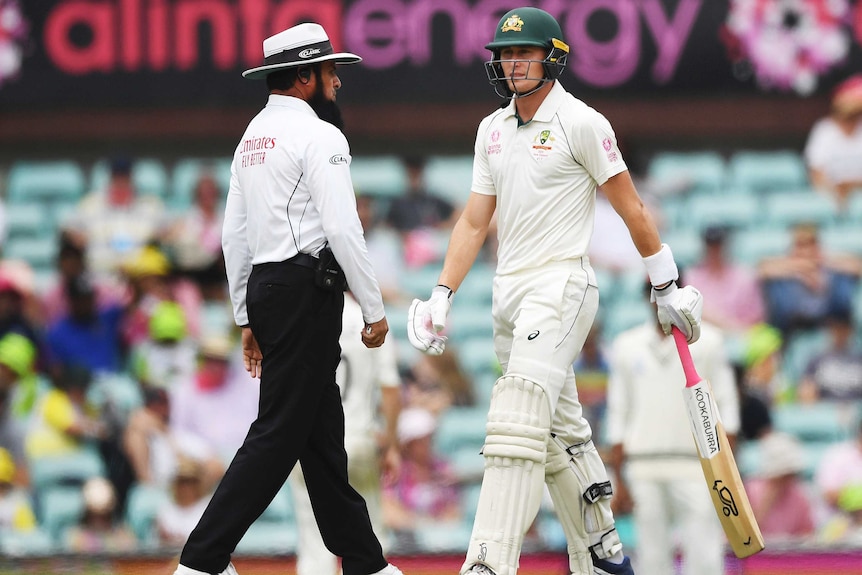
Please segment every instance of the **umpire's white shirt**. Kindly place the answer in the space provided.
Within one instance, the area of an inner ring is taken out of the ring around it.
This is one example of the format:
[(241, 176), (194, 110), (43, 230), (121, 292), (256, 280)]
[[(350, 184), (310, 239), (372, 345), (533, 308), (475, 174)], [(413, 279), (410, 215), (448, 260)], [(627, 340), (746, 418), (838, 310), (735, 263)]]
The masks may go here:
[(556, 81), (531, 121), (519, 127), (514, 102), (488, 116), (480, 123), (475, 144), (472, 192), (497, 196), (498, 232), (499, 241), (497, 273), (504, 274), (540, 267), (549, 262), (577, 259), (587, 254), (594, 221), (596, 188), (612, 176), (627, 170), (610, 124), (601, 114), (568, 92)]
[[(696, 478), (702, 478), (682, 391), (685, 385), (685, 379), (673, 338), (660, 334), (654, 320), (621, 333), (612, 343), (609, 361), (610, 368), (606, 427), (607, 439), (610, 444), (623, 444), (630, 474), (634, 471), (640, 476), (675, 478), (691, 474)], [(700, 376), (710, 381), (726, 433), (737, 434), (740, 424), (739, 403), (732, 369), (727, 359), (722, 334), (716, 327), (704, 322), (699, 340), (691, 346), (691, 354)]]
[(315, 255), (328, 243), (345, 273), (350, 287), (362, 309), (364, 321), (374, 323), (384, 317), (384, 308), (379, 288), (368, 257), (361, 224), (356, 211), (356, 205), (349, 167), (351, 158), (347, 141), (341, 131), (320, 119), (306, 102), (298, 98), (272, 94), (265, 107), (249, 124), (234, 154), (230, 186), (225, 213), (222, 241), (235, 320), (239, 326), (247, 324), (246, 289), (252, 265), (286, 260), (300, 252)]

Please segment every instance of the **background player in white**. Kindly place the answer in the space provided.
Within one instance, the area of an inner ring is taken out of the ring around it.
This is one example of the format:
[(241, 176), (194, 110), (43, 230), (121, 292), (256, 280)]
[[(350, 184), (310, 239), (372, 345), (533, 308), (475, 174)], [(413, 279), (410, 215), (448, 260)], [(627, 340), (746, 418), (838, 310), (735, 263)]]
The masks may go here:
[[(613, 503), (616, 511), (633, 509), (638, 540), (638, 567), (644, 573), (673, 574), (677, 540), (683, 554), (683, 575), (723, 575), (725, 538), (716, 515), (691, 433), (687, 410), (681, 390), (685, 387), (685, 379), (673, 338), (664, 334), (659, 324), (652, 320), (624, 332), (614, 339), (609, 357), (608, 405), (606, 423), (607, 438), (612, 447), (612, 462), (615, 478)], [(732, 369), (726, 355), (723, 335), (715, 326), (704, 322), (698, 342), (691, 346), (691, 353), (702, 377), (709, 380), (730, 441), (740, 428), (739, 403)]]
[[(401, 406), (400, 383), (394, 345), (390, 341), (377, 348), (366, 348), (355, 335), (365, 327), (361, 307), (349, 294), (345, 294), (342, 333), (339, 341), (342, 351), (336, 379), (341, 391), (345, 417), (345, 447), (348, 457), (348, 475), (350, 483), (365, 500), (374, 531), (386, 551), (387, 534), (383, 522), (381, 504), (381, 476), (396, 478), (399, 472), (401, 460), (397, 435), (397, 424)], [(299, 534), (297, 550), (297, 575), (336, 575), (338, 568), (336, 557), (328, 551), (322, 539), (314, 516), (303, 475), (299, 464), (289, 476)], [(378, 413), (382, 413), (384, 426), (380, 429)]]
[(596, 190), (599, 186), (622, 218), (646, 266), (658, 303), (658, 314), (665, 332), (676, 324), (691, 342), (698, 340), (702, 299), (695, 288), (676, 288), (678, 272), (670, 247), (661, 243), (655, 223), (641, 201), (618, 148), (614, 131), (603, 116), (567, 92), (556, 80), (564, 68), (568, 52), (559, 24), (547, 12), (526, 6), (506, 13), (497, 25), (493, 41), (486, 46), (494, 54), (485, 69), (498, 94), (512, 101), (480, 122), (475, 146), (472, 191), (452, 234), (439, 282), (428, 301), (414, 301), (408, 313), (408, 336), (414, 347), (429, 353), (441, 353), (445, 346), (444, 329), (451, 300), (476, 258), (496, 209), (498, 226), (498, 266), (493, 288), (494, 345), (504, 373), (495, 385), (489, 409), (484, 449), (485, 469), (471, 540), (461, 572), (515, 575), (524, 533), (535, 517), (546, 481), (567, 538), (570, 569), (575, 574), (633, 574), (629, 559), (624, 556), (610, 508), (611, 489), (606, 471), (591, 439), (591, 430), (579, 404), (572, 365), (592, 325), (598, 306), (598, 287), (586, 254), (593, 226)]

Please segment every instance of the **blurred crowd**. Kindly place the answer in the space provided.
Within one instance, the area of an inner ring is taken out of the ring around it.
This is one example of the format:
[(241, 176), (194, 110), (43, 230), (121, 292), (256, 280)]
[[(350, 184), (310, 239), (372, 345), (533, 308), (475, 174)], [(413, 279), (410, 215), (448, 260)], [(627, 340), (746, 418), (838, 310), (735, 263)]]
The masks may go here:
[[(4, 534), (44, 531), (58, 551), (123, 553), (153, 547), (179, 549), (257, 413), (258, 385), (242, 368), (237, 328), (233, 325), (219, 243), (226, 183), (207, 170), (199, 175), (190, 206), (179, 211), (134, 188), (131, 159), (116, 158), (105, 185), (87, 194), (62, 220), (57, 231), (58, 252), (48, 284), (22, 260), (0, 259), (0, 545)], [(733, 368), (740, 424), (735, 446), (756, 515), (768, 540), (862, 545), (862, 351), (858, 318), (862, 253), (836, 253), (824, 247), (818, 225), (802, 221), (793, 226), (787, 252), (750, 263), (736, 260), (729, 247), (737, 230), (727, 225), (703, 226), (697, 239), (703, 249), (682, 271), (682, 281), (704, 292), (704, 318), (721, 334), (726, 362)], [(454, 307), (451, 346), (439, 357), (415, 354), (404, 343), (399, 314), (417, 294), (410, 279), (441, 264), (447, 236), (462, 206), (425, 186), (423, 158), (403, 158), (408, 184), (400, 194), (383, 196), (358, 188), (357, 203), (369, 250), (387, 305), (401, 379), (402, 410), (397, 429), (403, 463), (400, 476), (385, 478), (382, 500), (384, 519), (402, 550), (417, 545), (416, 532), (428, 527), (470, 525), (481, 468), (480, 443), (471, 446), (467, 464), (458, 454), (441, 449), (440, 427), (455, 413), (470, 414), (480, 433), (496, 366), (489, 340), (479, 377), (466, 339), (458, 340), (459, 310)], [(857, 79), (836, 94), (834, 114), (814, 129), (805, 155), (812, 188), (845, 205), (862, 195), (862, 176), (849, 168), (862, 166), (862, 86)], [(598, 444), (609, 450), (604, 433), (613, 342), (632, 324), (609, 329), (602, 314), (575, 367), (581, 398)], [(591, 260), (603, 279), (603, 293), (640, 274), (639, 291), (646, 279), (638, 257), (611, 209), (599, 200)], [(824, 411), (836, 434), (813, 438), (783, 415), (796, 412), (801, 419)], [(559, 546), (561, 539), (537, 525), (527, 536), (527, 546)], [(644, 198), (663, 223), (663, 199), (644, 181)], [(490, 236), (480, 263), (493, 268), (495, 247)], [(834, 165), (830, 144), (857, 154)], [(481, 308), (490, 333), (490, 283)]]

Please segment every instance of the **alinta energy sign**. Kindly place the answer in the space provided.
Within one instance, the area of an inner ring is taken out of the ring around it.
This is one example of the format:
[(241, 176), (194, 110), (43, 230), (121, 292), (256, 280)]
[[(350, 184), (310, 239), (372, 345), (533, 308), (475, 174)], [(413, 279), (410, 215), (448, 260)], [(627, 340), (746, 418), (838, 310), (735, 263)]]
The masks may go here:
[[(481, 63), (489, 57), (485, 47), (502, 13), (517, 4), (507, 0), (63, 0), (20, 3), (16, 0), (0, 0), (0, 10), (18, 8), (27, 38), (5, 36), (7, 44), (17, 47), (20, 64), (13, 77), (0, 84), (0, 103), (9, 98), (25, 100), (31, 78), (52, 79), (74, 92), (83, 80), (106, 78), (130, 82), (124, 89), (131, 91), (136, 81), (157, 82), (170, 78), (174, 86), (164, 85), (164, 101), (183, 101), (186, 81), (177, 81), (179, 73), (205, 84), (235, 82), (238, 71), (261, 63), (261, 43), (266, 36), (300, 21), (317, 21), (327, 29), (335, 46), (363, 55), (365, 73), (359, 83), (397, 87), (400, 96), (446, 97), (455, 82), (464, 97), (488, 95)], [(567, 76), (580, 87), (598, 90), (709, 90), (737, 85), (804, 94), (817, 90), (820, 78), (846, 69), (862, 45), (862, 5), (852, 0), (808, 0), (802, 3), (779, 0), (542, 0), (530, 2), (556, 16), (572, 49)], [(805, 38), (821, 39), (807, 46)]]

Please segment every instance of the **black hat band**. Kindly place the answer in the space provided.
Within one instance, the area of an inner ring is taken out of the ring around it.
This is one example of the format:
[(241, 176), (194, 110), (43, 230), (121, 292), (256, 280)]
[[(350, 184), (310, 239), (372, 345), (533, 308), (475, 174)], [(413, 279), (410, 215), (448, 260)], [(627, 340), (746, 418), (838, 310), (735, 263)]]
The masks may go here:
[(320, 57), (332, 54), (334, 52), (330, 41), (327, 40), (322, 42), (302, 46), (289, 50), (285, 50), (264, 58), (264, 65), (287, 64), (292, 64), (301, 65), (304, 60), (313, 60)]

